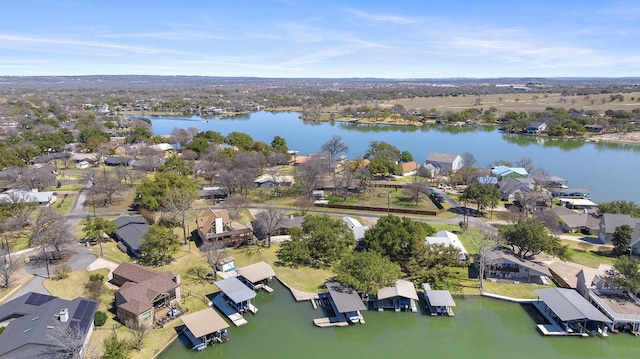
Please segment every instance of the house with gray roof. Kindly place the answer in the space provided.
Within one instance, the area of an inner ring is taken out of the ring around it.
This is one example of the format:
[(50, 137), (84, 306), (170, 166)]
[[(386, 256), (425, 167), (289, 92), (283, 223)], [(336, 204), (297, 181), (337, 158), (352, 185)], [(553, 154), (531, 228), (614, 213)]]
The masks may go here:
[(506, 177), (501, 180), (497, 185), (500, 193), (501, 200), (506, 201), (511, 201), (515, 199), (516, 193), (523, 191), (529, 192), (533, 192), (535, 187), (534, 179), (523, 177)]
[[(367, 309), (360, 296), (356, 290), (352, 288), (344, 286), (337, 282), (326, 282), (326, 286), (328, 290), (328, 298), (331, 305), (334, 310), (335, 314), (342, 318), (348, 319), (351, 323), (363, 322), (363, 318), (360, 311), (368, 310)], [(327, 295), (322, 295), (321, 298), (327, 298)]]
[[(94, 318), (98, 305), (97, 301), (80, 297), (72, 300), (65, 300), (52, 296), (38, 293), (30, 292), (12, 300), (0, 306), (0, 327), (6, 327), (0, 336), (0, 359), (38, 358), (49, 357), (53, 358), (76, 357), (82, 357), (94, 328)], [(69, 333), (78, 338), (77, 345), (64, 345)]]
[(564, 232), (571, 233), (575, 233), (594, 234), (599, 232), (600, 219), (591, 214), (572, 210), (562, 206), (554, 206), (551, 210), (557, 217), (561, 228)]
[(603, 213), (600, 219), (598, 238), (601, 244), (610, 244), (614, 233), (616, 228), (623, 225), (627, 225), (634, 229), (640, 222), (640, 218), (631, 217), (631, 215), (621, 214)]
[(10, 189), (0, 194), (0, 201), (15, 203), (16, 201), (20, 202), (31, 203), (36, 204), (42, 206), (49, 206), (57, 201), (57, 196), (55, 192), (49, 191), (45, 191), (31, 190), (31, 191), (20, 189)]
[(529, 283), (544, 283), (547, 277), (552, 277), (548, 268), (534, 262), (516, 257), (511, 250), (500, 246), (496, 246), (487, 251), (485, 258), (485, 276), (491, 278), (504, 279), (518, 281), (523, 281)]
[(142, 243), (142, 239), (150, 227), (145, 218), (141, 216), (122, 216), (112, 221), (116, 225), (117, 229), (114, 235), (116, 241), (123, 244), (127, 249), (128, 254), (133, 257), (139, 257), (140, 255), (139, 250)]
[(464, 166), (464, 162), (461, 156), (457, 154), (444, 153), (436, 152), (431, 152), (426, 159), (425, 163), (430, 164), (439, 169), (440, 172), (445, 171), (449, 171), (454, 172), (458, 170)]
[(452, 307), (456, 306), (455, 302), (452, 297), (450, 292), (447, 290), (433, 290), (429, 283), (423, 283), (423, 295), (432, 316), (443, 315), (454, 316), (454, 313)]
[[(287, 216), (280, 219), (276, 228), (272, 228), (271, 236), (273, 241), (273, 237), (282, 236), (288, 236), (292, 228), (302, 228), (302, 224), (304, 221), (304, 216)], [(268, 230), (270, 218), (266, 212), (260, 212), (255, 215), (255, 220), (250, 223), (253, 229), (253, 233), (257, 239), (263, 241), (267, 239), (268, 235)]]
[(438, 232), (431, 236), (425, 238), (425, 244), (432, 245), (437, 244), (450, 247), (453, 247), (458, 250), (458, 259), (460, 263), (466, 261), (468, 253), (457, 235), (448, 231), (444, 230)]

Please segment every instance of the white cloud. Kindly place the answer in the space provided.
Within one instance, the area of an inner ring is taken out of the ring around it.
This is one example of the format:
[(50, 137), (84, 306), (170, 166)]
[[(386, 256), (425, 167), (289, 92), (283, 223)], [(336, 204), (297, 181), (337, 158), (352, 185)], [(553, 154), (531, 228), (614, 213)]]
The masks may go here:
[(356, 9), (350, 8), (346, 8), (342, 11), (355, 15), (360, 18), (370, 21), (378, 23), (382, 22), (383, 23), (406, 24), (412, 24), (417, 22), (418, 20), (414, 18), (406, 17), (398, 15), (384, 14), (377, 14), (367, 13)]

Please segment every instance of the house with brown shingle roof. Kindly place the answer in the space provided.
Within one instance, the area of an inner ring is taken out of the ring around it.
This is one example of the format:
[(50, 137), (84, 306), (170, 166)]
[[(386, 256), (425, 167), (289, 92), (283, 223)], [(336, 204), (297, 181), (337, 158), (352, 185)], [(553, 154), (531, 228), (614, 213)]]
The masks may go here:
[(410, 176), (416, 174), (420, 166), (421, 165), (413, 161), (409, 162), (401, 163), (402, 172), (401, 175), (404, 176)]
[(112, 283), (121, 287), (115, 294), (116, 317), (126, 325), (132, 327), (143, 325), (151, 327), (159, 317), (171, 307), (182, 300), (180, 284), (180, 276), (169, 272), (160, 273), (133, 263), (122, 263), (114, 270)]
[(231, 221), (227, 210), (209, 208), (203, 212), (201, 216), (197, 218), (196, 222), (198, 234), (203, 243), (217, 241), (222, 241), (227, 242), (231, 245), (239, 245), (247, 243), (253, 240), (252, 230), (246, 226), (234, 221)]

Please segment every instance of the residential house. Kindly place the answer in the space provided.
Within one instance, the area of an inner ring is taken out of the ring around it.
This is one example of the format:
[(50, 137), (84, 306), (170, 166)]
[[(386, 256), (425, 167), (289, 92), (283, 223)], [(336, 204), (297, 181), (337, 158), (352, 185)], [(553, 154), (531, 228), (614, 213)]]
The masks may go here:
[(104, 159), (104, 164), (108, 166), (129, 166), (134, 160), (133, 158), (127, 157), (113, 156), (109, 156)]
[(213, 186), (209, 187), (204, 187), (197, 191), (198, 199), (208, 199), (216, 201), (221, 201), (226, 198), (228, 194), (226, 190), (221, 187), (217, 186)]
[(0, 336), (0, 359), (35, 358), (61, 358), (72, 357), (68, 347), (64, 344), (67, 339), (65, 333), (72, 329), (78, 334), (82, 348), (78, 357), (82, 357), (88, 344), (94, 328), (94, 318), (98, 305), (97, 301), (80, 297), (72, 300), (67, 300), (44, 294), (30, 292), (7, 302), (0, 306), (0, 325), (4, 330)]
[(117, 230), (114, 234), (115, 240), (125, 246), (129, 255), (133, 257), (139, 257), (140, 255), (139, 250), (142, 243), (142, 239), (147, 232), (150, 226), (145, 218), (141, 216), (122, 216), (112, 221), (116, 226)]
[(130, 327), (146, 326), (150, 327), (158, 320), (166, 316), (172, 307), (177, 306), (182, 299), (180, 276), (169, 272), (157, 272), (137, 264), (124, 262), (119, 265), (113, 272), (112, 283), (120, 287), (115, 296), (116, 316), (120, 322)]
[(509, 167), (501, 165), (491, 169), (491, 173), (495, 176), (501, 179), (504, 179), (508, 177), (521, 178), (525, 178), (530, 177), (526, 169), (522, 167)]
[(85, 169), (89, 167), (90, 165), (91, 164), (87, 161), (84, 160), (77, 163), (76, 163), (75, 167), (78, 169)]
[(346, 216), (342, 218), (342, 221), (345, 222), (352, 231), (354, 234), (355, 239), (359, 242), (363, 240), (364, 238), (365, 232), (370, 228), (367, 226), (362, 225), (359, 221), (351, 217)]
[(257, 178), (254, 182), (255, 187), (260, 188), (266, 188), (287, 187), (291, 187), (294, 182), (294, 177), (289, 175), (276, 175), (275, 178), (270, 174), (263, 174)]
[(462, 157), (456, 154), (443, 153), (435, 152), (431, 152), (428, 156), (425, 162), (427, 164), (431, 164), (442, 172), (447, 171), (454, 172), (458, 170), (463, 167), (464, 163)]
[(166, 143), (159, 143), (149, 146), (149, 147), (158, 151), (166, 152), (167, 151), (172, 151), (174, 148), (172, 144)]
[(66, 159), (71, 157), (71, 154), (68, 152), (56, 152), (54, 153), (48, 153), (37, 157), (31, 162), (34, 164), (45, 164), (51, 162), (51, 161), (60, 160)]
[(485, 255), (485, 276), (488, 278), (507, 279), (517, 281), (523, 281), (529, 283), (536, 283), (543, 284), (546, 282), (546, 278), (551, 276), (550, 270), (546, 267), (528, 260), (522, 259), (515, 256), (512, 251), (502, 247), (492, 247)]
[(37, 204), (41, 206), (49, 206), (57, 201), (57, 196), (55, 192), (49, 191), (43, 191), (41, 192), (36, 189), (29, 191), (21, 189), (10, 189), (0, 194), (0, 201), (10, 202), (14, 202), (16, 201), (20, 202), (33, 203)]
[(600, 221), (598, 237), (600, 243), (605, 244), (610, 244), (611, 242), (616, 228), (623, 225), (627, 225), (634, 229), (640, 222), (640, 218), (631, 217), (630, 215), (620, 214), (605, 213), (601, 215)]
[(532, 191), (527, 189), (518, 191), (514, 194), (514, 202), (522, 211), (527, 213), (538, 212), (551, 208), (553, 199), (551, 193), (546, 190), (536, 191)]
[(410, 162), (401, 163), (401, 175), (405, 177), (409, 176), (416, 175), (420, 166), (421, 165), (413, 161), (412, 161)]
[(445, 246), (452, 247), (456, 248), (459, 252), (458, 257), (459, 262), (463, 262), (467, 260), (468, 254), (464, 246), (457, 235), (451, 232), (444, 230), (442, 230), (430, 237), (425, 237), (425, 244), (432, 245), (437, 244)]
[(229, 245), (240, 245), (248, 243), (253, 240), (252, 230), (246, 226), (234, 221), (231, 221), (227, 210), (210, 208), (204, 211), (196, 221), (197, 232), (203, 243), (207, 242), (220, 241)]
[(257, 239), (263, 241), (267, 239), (268, 235), (268, 230), (271, 229), (271, 237), (288, 236), (292, 228), (302, 228), (302, 224), (304, 221), (304, 217), (300, 216), (296, 216), (280, 217), (277, 224), (276, 228), (267, 228), (271, 225), (272, 227), (274, 223), (269, 224), (270, 220), (266, 212), (260, 212), (255, 215), (255, 220), (250, 223), (253, 229), (253, 233)]
[(530, 178), (508, 177), (498, 182), (497, 186), (500, 193), (501, 200), (506, 201), (510, 201), (515, 200), (515, 194), (521, 191), (529, 192), (533, 192), (535, 185), (534, 180)]
[(439, 174), (440, 168), (436, 168), (433, 164), (429, 163), (420, 166), (417, 171), (418, 175), (424, 177), (429, 178), (433, 178)]
[(632, 235), (632, 237), (630, 243), (630, 250), (632, 255), (640, 255), (640, 223), (635, 223), (637, 224), (633, 227), (634, 229)]
[(561, 228), (564, 232), (573, 233), (593, 234), (598, 233), (599, 229), (600, 220), (591, 214), (572, 210), (562, 206), (554, 206), (551, 210), (557, 217)]
[(532, 121), (528, 127), (526, 128), (524, 132), (528, 134), (538, 134), (547, 130), (547, 123), (542, 121)]
[(560, 206), (563, 206), (569, 209), (578, 210), (586, 212), (593, 212), (597, 211), (598, 204), (588, 199), (578, 198), (559, 198), (559, 202)]
[(481, 184), (488, 184), (497, 185), (499, 181), (500, 180), (496, 177), (492, 176), (481, 176), (476, 178), (477, 182)]
[(380, 288), (374, 300), (379, 311), (383, 311), (385, 309), (392, 309), (397, 312), (403, 310), (408, 311), (417, 312), (417, 307), (416, 303), (419, 299), (415, 288), (412, 282), (406, 281), (399, 278), (396, 282), (395, 286)]

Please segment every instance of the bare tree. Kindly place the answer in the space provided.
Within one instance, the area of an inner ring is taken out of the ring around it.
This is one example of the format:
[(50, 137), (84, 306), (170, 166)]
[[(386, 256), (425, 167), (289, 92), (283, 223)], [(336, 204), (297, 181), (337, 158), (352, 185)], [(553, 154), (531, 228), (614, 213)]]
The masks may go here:
[(548, 182), (549, 178), (549, 174), (545, 169), (541, 168), (534, 168), (530, 173), (535, 182), (537, 186), (543, 186)]
[(145, 172), (128, 167), (123, 166), (119, 166), (115, 168), (115, 172), (117, 179), (130, 187), (133, 187), (136, 181), (140, 180), (146, 176)]
[(90, 193), (94, 200), (99, 200), (103, 206), (111, 205), (125, 190), (125, 186), (121, 183), (117, 177), (110, 173), (105, 172), (93, 179), (93, 185), (90, 189)]
[(486, 232), (482, 232), (476, 231), (470, 237), (470, 239), (474, 245), (478, 248), (478, 272), (479, 288), (482, 293), (484, 289), (483, 283), (484, 281), (485, 271), (487, 264), (487, 256), (493, 246), (497, 243), (496, 239)]
[(43, 190), (47, 187), (55, 185), (56, 181), (56, 174), (48, 172), (43, 169), (49, 167), (44, 167), (41, 169), (31, 169), (22, 171), (21, 175), (16, 181), (15, 188), (28, 189), (28, 190), (33, 189)]
[(0, 278), (2, 281), (1, 286), (4, 288), (8, 288), (13, 280), (14, 278), (14, 274), (20, 269), (21, 261), (16, 260), (12, 260), (9, 251), (4, 249), (5, 248), (0, 247)]
[(237, 196), (233, 195), (235, 196), (230, 196), (226, 198), (224, 202), (224, 206), (230, 213), (231, 218), (235, 219), (239, 218), (241, 211), (246, 208), (249, 203), (248, 199), (242, 196)]
[(528, 157), (523, 157), (515, 163), (517, 166), (525, 168), (525, 170), (529, 173), (531, 173), (534, 169), (534, 162), (532, 158)]
[(476, 160), (475, 156), (472, 153), (466, 152), (465, 151), (462, 155), (463, 162), (464, 166), (472, 167), (476, 164)]
[(131, 322), (126, 323), (126, 326), (131, 329), (133, 340), (133, 344), (136, 350), (141, 350), (143, 341), (145, 340), (151, 330), (151, 326), (146, 323), (135, 322), (131, 321)]
[(416, 207), (419, 203), (420, 194), (428, 194), (430, 190), (430, 186), (428, 181), (414, 181), (406, 184), (403, 188), (403, 192), (414, 200), (415, 200)]
[(344, 142), (341, 136), (335, 135), (333, 137), (322, 145), (321, 150), (329, 154), (329, 162), (331, 163), (335, 158), (338, 153), (346, 152), (350, 151), (348, 147)]
[(180, 220), (183, 232), (183, 237), (186, 245), (187, 241), (186, 219), (188, 211), (192, 210), (192, 205), (197, 196), (196, 191), (183, 188), (173, 188), (168, 191), (163, 202), (163, 208), (167, 211), (176, 214)]
[(294, 202), (294, 206), (298, 208), (301, 212), (303, 216), (307, 214), (307, 213), (314, 205), (314, 201), (312, 198), (305, 195), (302, 195), (297, 198)]
[(322, 175), (327, 173), (328, 169), (327, 162), (317, 157), (312, 157), (307, 161), (299, 165), (296, 172), (296, 177), (301, 193), (310, 197), (314, 189), (316, 189), (318, 181)]
[(30, 244), (40, 246), (45, 254), (50, 246), (54, 248), (54, 256), (58, 255), (66, 247), (75, 241), (74, 237), (64, 217), (56, 213), (49, 207), (44, 207), (39, 210), (36, 217), (31, 226)]
[(560, 223), (556, 214), (550, 209), (546, 209), (535, 214), (535, 218), (541, 223), (545, 225), (549, 230), (552, 234), (558, 234), (562, 233), (562, 229)]
[(180, 144), (181, 147), (184, 147), (187, 143), (193, 139), (193, 135), (186, 130), (181, 128), (174, 128), (171, 132), (170, 137), (172, 142)]
[(79, 359), (83, 357), (83, 352), (85, 341), (87, 328), (83, 328), (80, 326), (72, 326), (67, 323), (57, 323), (52, 330), (47, 330), (47, 336), (51, 342), (56, 344), (53, 346), (49, 346), (43, 354), (46, 357), (50, 356), (56, 358), (66, 358)]
[(277, 230), (277, 229), (281, 227), (288, 217), (282, 212), (273, 208), (269, 208), (256, 215), (257, 231), (263, 234), (267, 241), (267, 246), (270, 247), (271, 245), (271, 238)]
[(207, 263), (211, 268), (213, 272), (216, 272), (216, 268), (218, 263), (225, 258), (229, 257), (231, 252), (232, 248), (222, 241), (210, 241), (204, 243), (200, 248), (200, 249), (204, 256)]

